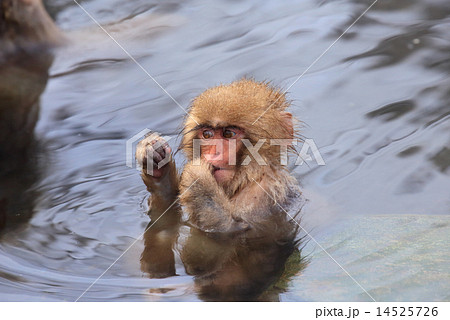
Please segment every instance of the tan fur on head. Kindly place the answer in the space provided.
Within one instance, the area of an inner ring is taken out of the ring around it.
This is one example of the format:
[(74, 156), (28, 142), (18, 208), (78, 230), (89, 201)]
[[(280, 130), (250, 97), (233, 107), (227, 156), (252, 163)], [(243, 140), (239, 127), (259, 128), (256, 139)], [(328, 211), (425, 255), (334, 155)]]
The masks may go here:
[(260, 154), (269, 164), (277, 166), (280, 160), (279, 147), (270, 146), (270, 139), (293, 139), (296, 134), (292, 124), (292, 115), (284, 110), (291, 104), (286, 100), (285, 93), (271, 86), (266, 82), (259, 82), (249, 79), (243, 79), (227, 85), (222, 85), (208, 89), (193, 100), (184, 128), (182, 147), (188, 158), (192, 160), (192, 141), (195, 137), (194, 129), (198, 124), (216, 127), (236, 126), (244, 130), (246, 138), (250, 140), (253, 145), (260, 139), (267, 139), (266, 143), (260, 148)]

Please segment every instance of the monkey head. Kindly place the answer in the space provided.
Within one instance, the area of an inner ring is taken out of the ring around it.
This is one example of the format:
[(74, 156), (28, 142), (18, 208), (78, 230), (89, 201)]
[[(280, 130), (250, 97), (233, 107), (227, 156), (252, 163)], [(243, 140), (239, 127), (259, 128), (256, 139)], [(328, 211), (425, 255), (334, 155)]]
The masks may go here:
[[(255, 167), (263, 165), (277, 169), (281, 166), (280, 155), (280, 144), (274, 141), (292, 142), (295, 135), (292, 114), (284, 110), (291, 104), (287, 101), (284, 93), (265, 82), (259, 82), (249, 79), (243, 79), (227, 85), (222, 85), (208, 89), (194, 99), (191, 105), (183, 130), (183, 140), (181, 146), (189, 160), (194, 160), (197, 156), (211, 164), (214, 176), (219, 184), (225, 184), (232, 181), (241, 166), (245, 165), (247, 175), (253, 172), (260, 174), (265, 171)], [(257, 160), (254, 153), (250, 152), (251, 148), (258, 144)], [(201, 145), (199, 152), (195, 150), (196, 143)], [(292, 151), (294, 147), (290, 144), (287, 148)]]

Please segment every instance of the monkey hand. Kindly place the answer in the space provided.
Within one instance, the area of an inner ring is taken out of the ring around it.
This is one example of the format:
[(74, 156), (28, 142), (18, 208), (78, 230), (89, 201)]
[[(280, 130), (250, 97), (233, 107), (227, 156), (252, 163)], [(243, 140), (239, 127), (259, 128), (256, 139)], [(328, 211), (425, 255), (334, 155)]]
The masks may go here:
[(157, 133), (152, 132), (139, 142), (136, 149), (136, 159), (141, 166), (144, 174), (156, 178), (160, 178), (166, 173), (167, 164), (171, 162), (171, 149), (167, 142)]
[(208, 162), (204, 161), (200, 161), (200, 163), (191, 162), (185, 165), (182, 176), (182, 187), (180, 191), (181, 193), (188, 188), (193, 188), (202, 194), (208, 193), (211, 197), (215, 193), (223, 193), (223, 191), (219, 189), (218, 185), (212, 174), (213, 168)]
[(238, 209), (230, 201), (223, 190), (218, 184), (213, 175), (213, 167), (205, 161), (201, 161), (200, 164), (188, 163), (185, 167), (182, 176), (180, 186), (180, 199), (189, 215), (190, 222), (200, 229), (207, 232), (222, 233), (233, 233), (246, 231), (250, 228), (249, 224), (241, 219), (238, 215)]

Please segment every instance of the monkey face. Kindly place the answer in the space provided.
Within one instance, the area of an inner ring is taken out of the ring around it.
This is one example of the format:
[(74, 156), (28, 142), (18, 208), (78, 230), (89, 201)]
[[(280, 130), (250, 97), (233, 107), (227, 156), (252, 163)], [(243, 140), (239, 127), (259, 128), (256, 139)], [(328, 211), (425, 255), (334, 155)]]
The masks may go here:
[[(244, 139), (248, 139), (252, 146), (261, 141), (266, 141), (258, 146), (258, 151), (264, 162), (276, 167), (281, 166), (280, 157), (280, 147), (268, 142), (273, 139), (292, 140), (296, 135), (292, 114), (286, 111), (290, 103), (286, 98), (285, 93), (279, 89), (275, 88), (264, 82), (256, 82), (250, 79), (243, 79), (227, 85), (222, 85), (208, 89), (194, 99), (189, 110), (189, 115), (186, 119), (183, 131), (183, 139), (181, 147), (189, 160), (198, 159), (200, 155), (194, 140), (201, 139), (206, 140), (219, 138), (223, 141), (224, 152), (226, 152), (226, 141), (236, 141), (235, 159), (230, 151), (228, 155), (237, 161), (237, 166), (241, 169), (243, 164), (239, 160), (239, 151), (243, 158), (247, 159), (246, 155), (252, 158), (252, 153), (247, 150), (249, 146)], [(222, 134), (231, 134), (226, 130), (230, 128), (237, 129), (246, 136), (229, 139)], [(220, 181), (233, 176), (233, 174), (224, 172), (216, 172)], [(203, 137), (203, 130), (207, 128), (207, 139)], [(227, 154), (220, 152), (222, 159), (226, 159)], [(251, 161), (250, 166), (256, 167), (255, 161)], [(242, 148), (240, 148), (240, 138), (242, 138)], [(293, 151), (292, 147), (287, 146), (289, 151)], [(220, 168), (222, 164), (213, 164)]]
[(200, 153), (203, 160), (211, 164), (213, 175), (217, 182), (222, 185), (228, 183), (233, 178), (236, 171), (236, 159), (241, 147), (241, 140), (244, 136), (244, 132), (240, 128), (231, 126), (225, 127), (217, 127), (203, 126), (197, 130), (197, 137), (200, 141), (201, 146)]

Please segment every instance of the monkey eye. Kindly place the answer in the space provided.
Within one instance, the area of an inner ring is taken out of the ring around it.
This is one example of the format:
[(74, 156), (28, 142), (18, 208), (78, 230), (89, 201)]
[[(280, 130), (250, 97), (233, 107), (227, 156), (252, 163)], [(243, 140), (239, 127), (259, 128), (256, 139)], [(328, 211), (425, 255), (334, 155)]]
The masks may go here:
[(202, 136), (203, 134), (203, 138), (208, 139), (213, 138), (214, 136), (214, 132), (211, 130), (205, 130), (204, 132), (203, 130)]
[(223, 132), (223, 137), (226, 138), (231, 138), (235, 136), (237, 134), (233, 131), (228, 129), (225, 129)]

